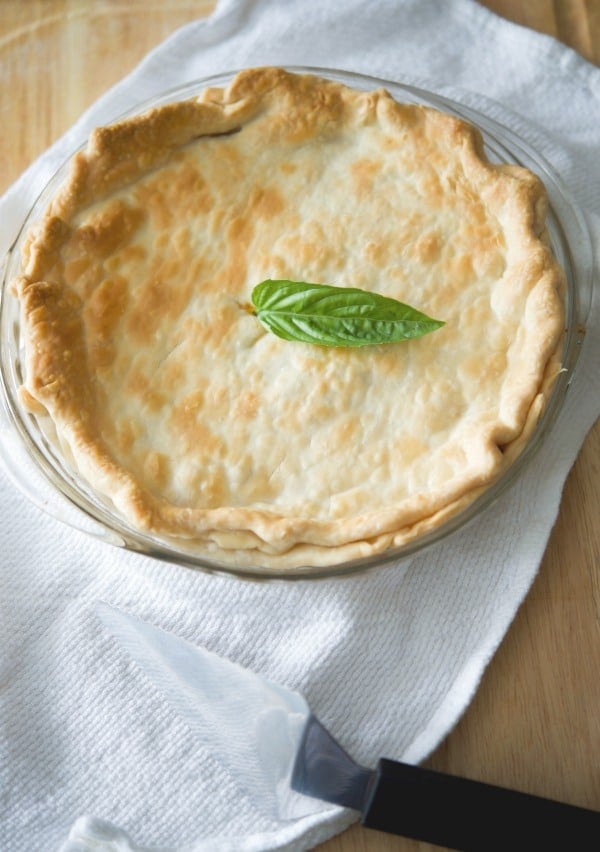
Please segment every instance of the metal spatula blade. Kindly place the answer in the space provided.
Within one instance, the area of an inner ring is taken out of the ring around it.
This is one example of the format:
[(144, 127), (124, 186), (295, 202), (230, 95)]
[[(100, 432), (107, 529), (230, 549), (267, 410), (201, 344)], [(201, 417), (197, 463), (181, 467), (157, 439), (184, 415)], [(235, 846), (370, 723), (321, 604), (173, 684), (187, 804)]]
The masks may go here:
[(488, 852), (525, 852), (600, 849), (600, 813), (535, 796), (382, 758), (374, 770), (358, 765), (311, 712), (303, 696), (105, 604), (96, 608), (102, 621), (204, 743), (243, 784), (260, 808), (277, 819), (294, 819), (338, 805), (359, 811), (364, 826), (452, 848)]
[(181, 639), (105, 603), (98, 603), (95, 610), (103, 624), (188, 725), (207, 750), (217, 758), (240, 784), (263, 813), (277, 820), (295, 819), (332, 807), (324, 802), (302, 796), (293, 790), (290, 781), (294, 764), (310, 709), (302, 695), (256, 675), (231, 661)]

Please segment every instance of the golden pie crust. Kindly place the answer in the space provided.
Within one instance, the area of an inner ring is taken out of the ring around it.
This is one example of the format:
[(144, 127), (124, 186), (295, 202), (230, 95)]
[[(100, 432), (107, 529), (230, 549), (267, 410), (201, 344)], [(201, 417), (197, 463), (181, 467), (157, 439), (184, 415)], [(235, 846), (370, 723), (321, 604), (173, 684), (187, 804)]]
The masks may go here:
[[(459, 119), (424, 106), (398, 104), (383, 90), (362, 92), (310, 75), (263, 67), (240, 72), (230, 84), (94, 131), (85, 150), (74, 157), (69, 177), (25, 242), (21, 276), (13, 283), (20, 302), (26, 356), (25, 405), (55, 428), (58, 442), (80, 476), (136, 529), (181, 542), (181, 547), (229, 564), (281, 567), (324, 566), (377, 553), (428, 532), (494, 483), (525, 445), (559, 369), (563, 332), (564, 276), (550, 250), (545, 230), (546, 194), (539, 179), (523, 168), (487, 162), (479, 131)], [(416, 340), (356, 349), (328, 348), (280, 340), (246, 310), (253, 286), (268, 277), (377, 290), (445, 322), (444, 328)]]

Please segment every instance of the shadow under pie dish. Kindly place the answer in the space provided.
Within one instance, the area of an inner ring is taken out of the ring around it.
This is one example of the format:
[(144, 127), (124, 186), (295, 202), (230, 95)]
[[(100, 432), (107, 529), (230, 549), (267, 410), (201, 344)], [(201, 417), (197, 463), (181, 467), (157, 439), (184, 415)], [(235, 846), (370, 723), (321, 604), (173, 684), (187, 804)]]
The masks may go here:
[[(372, 80), (352, 76), (261, 67), (188, 87), (97, 131), (51, 183), (27, 221), (7, 267), (11, 296), (3, 298), (3, 338), (12, 313), (13, 350), (3, 355), (3, 383), (13, 424), (62, 493), (114, 532), (125, 546), (204, 567), (276, 576), (318, 575), (380, 563), (411, 551), (455, 528), (492, 498), (517, 468), (570, 373), (574, 315), (569, 249), (561, 229), (548, 230), (547, 194), (542, 182), (500, 143), (492, 156), (479, 129), (408, 88), (402, 102)], [(444, 327), (419, 339), (354, 348), (317, 346), (275, 337), (247, 308), (254, 286), (265, 279), (318, 282), (371, 291), (406, 303), (444, 321)]]

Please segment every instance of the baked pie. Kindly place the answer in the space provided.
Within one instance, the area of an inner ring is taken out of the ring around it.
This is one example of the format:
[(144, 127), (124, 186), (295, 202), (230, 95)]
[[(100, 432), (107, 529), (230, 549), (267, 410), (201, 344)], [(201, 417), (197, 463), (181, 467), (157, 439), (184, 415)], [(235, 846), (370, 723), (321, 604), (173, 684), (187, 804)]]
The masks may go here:
[[(547, 200), (541, 180), (522, 167), (487, 162), (479, 130), (459, 119), (426, 106), (397, 103), (385, 90), (358, 91), (330, 79), (270, 67), (241, 71), (230, 84), (93, 131), (86, 149), (74, 156), (69, 176), (24, 242), (21, 275), (15, 280), (25, 351), (24, 405), (41, 420), (51, 421), (60, 449), (83, 480), (134, 528), (225, 564), (279, 567), (326, 566), (379, 553), (432, 530), (494, 484), (526, 444), (559, 371), (564, 327), (564, 276), (551, 251), (545, 228)], [(441, 328), (418, 339), (353, 348), (321, 346), (281, 339), (267, 330), (248, 307), (254, 286), (266, 279), (317, 282), (370, 291), (396, 299), (445, 322)]]

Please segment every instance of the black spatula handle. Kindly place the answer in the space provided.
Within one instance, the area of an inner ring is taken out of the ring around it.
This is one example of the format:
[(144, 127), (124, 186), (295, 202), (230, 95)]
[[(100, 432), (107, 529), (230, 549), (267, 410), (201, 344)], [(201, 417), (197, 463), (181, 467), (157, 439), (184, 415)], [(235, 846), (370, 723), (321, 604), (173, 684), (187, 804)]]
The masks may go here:
[(372, 775), (361, 820), (367, 827), (424, 841), (453, 849), (481, 852), (543, 852), (575, 850), (600, 850), (600, 813), (527, 794), (430, 770), (425, 768), (382, 759)]

